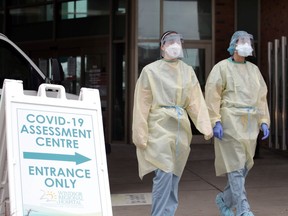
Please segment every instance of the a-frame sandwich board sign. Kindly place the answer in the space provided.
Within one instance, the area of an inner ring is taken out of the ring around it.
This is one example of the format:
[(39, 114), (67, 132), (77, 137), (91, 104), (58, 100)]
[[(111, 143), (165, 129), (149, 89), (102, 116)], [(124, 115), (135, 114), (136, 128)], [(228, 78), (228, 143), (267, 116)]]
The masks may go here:
[[(0, 207), (1, 215), (28, 216), (112, 216), (112, 209), (107, 166), (104, 139), (101, 108), (99, 91), (95, 89), (82, 88), (78, 100), (66, 100), (64, 87), (60, 85), (43, 84), (39, 87), (37, 96), (24, 95), (22, 80), (5, 80), (3, 86), (0, 109), (0, 116), (1, 120), (0, 127), (1, 184), (0, 195), (2, 205)], [(58, 93), (56, 98), (50, 98), (48, 89)], [(9, 205), (9, 213), (7, 213), (7, 205)]]

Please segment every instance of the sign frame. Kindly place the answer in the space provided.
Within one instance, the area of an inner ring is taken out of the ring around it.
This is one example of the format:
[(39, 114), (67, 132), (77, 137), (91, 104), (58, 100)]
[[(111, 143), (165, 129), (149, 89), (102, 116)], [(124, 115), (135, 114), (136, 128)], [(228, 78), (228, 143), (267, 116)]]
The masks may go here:
[[(96, 89), (82, 88), (78, 101), (66, 99), (64, 87), (59, 85), (43, 84), (39, 87), (37, 96), (24, 95), (22, 81), (5, 80), (1, 101), (1, 110), (5, 107), (5, 128), (6, 140), (8, 167), (10, 214), (18, 216), (48, 216), (52, 215), (63, 216), (73, 215), (82, 216), (112, 216), (112, 209), (104, 137), (101, 108), (99, 91)], [(58, 92), (56, 98), (47, 97), (47, 89)], [(76, 154), (82, 156), (82, 160), (75, 159)], [(48, 196), (43, 199), (43, 194)]]

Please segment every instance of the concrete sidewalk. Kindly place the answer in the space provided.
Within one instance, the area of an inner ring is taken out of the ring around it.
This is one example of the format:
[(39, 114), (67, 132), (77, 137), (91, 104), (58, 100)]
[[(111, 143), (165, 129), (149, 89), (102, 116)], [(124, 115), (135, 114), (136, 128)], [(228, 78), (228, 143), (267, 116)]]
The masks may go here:
[[(226, 184), (226, 177), (216, 177), (214, 167), (214, 148), (212, 144), (191, 144), (191, 153), (179, 185), (179, 206), (175, 216), (218, 216), (220, 215), (215, 204), (215, 195), (224, 188)], [(146, 175), (142, 182), (138, 176), (138, 168), (134, 145), (116, 145), (112, 145), (112, 153), (107, 156), (107, 161), (109, 173), (110, 187), (112, 196), (113, 216), (150, 216), (152, 182), (153, 174)], [(256, 159), (255, 163), (246, 180), (246, 188), (251, 208), (255, 216), (288, 216), (288, 156), (284, 156), (265, 148), (260, 148), (260, 158)]]

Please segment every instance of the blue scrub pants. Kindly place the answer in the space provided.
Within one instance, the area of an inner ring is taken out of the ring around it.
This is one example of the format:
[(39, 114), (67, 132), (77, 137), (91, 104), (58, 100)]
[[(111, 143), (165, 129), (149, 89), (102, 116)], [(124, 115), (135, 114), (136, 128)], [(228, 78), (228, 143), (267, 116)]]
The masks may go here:
[(248, 171), (246, 167), (245, 168), (235, 171), (232, 172), (227, 174), (228, 178), (228, 182), (227, 185), (224, 190), (222, 198), (223, 198), (225, 205), (229, 208), (236, 208), (236, 216), (239, 216), (246, 215), (244, 214), (250, 212), (250, 206), (247, 199), (245, 187), (245, 179), (248, 173)]
[(155, 176), (153, 179), (152, 199), (152, 203), (151, 216), (174, 216), (175, 213), (178, 206), (178, 188), (180, 177), (177, 176), (172, 173), (167, 173), (159, 169), (158, 168), (155, 172)]

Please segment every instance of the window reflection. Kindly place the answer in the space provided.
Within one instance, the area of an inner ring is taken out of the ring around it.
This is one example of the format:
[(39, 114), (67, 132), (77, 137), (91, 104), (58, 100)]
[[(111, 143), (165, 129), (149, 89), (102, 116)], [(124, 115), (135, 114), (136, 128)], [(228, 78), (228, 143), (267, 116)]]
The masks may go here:
[(52, 4), (48, 4), (50, 5), (38, 6), (33, 7), (21, 8), (13, 9), (9, 10), (9, 14), (13, 25), (29, 23), (35, 23), (39, 22), (52, 21), (53, 19), (53, 8)]
[(139, 0), (138, 5), (138, 38), (141, 39), (153, 39), (157, 38), (157, 40), (160, 36), (160, 15), (159, 17), (160, 11), (160, 1), (150, 0)]
[(142, 71), (143, 67), (152, 62), (158, 59), (160, 59), (160, 52), (159, 43), (139, 43), (138, 46), (138, 64), (139, 62), (138, 68), (139, 73)]
[(124, 40), (126, 33), (126, 11), (126, 0), (121, 0), (113, 2), (113, 13), (112, 11), (113, 17), (113, 25), (112, 23), (113, 29), (113, 40)]
[(116, 3), (118, 3), (117, 10), (116, 9), (116, 14), (119, 14), (117, 15), (122, 14), (126, 14), (126, 0), (120, 0)]
[(186, 53), (185, 58), (181, 59), (187, 64), (192, 66), (195, 72), (202, 90), (204, 91), (205, 83), (205, 49), (192, 49), (188, 48), (190, 49), (185, 49)]
[(72, 19), (83, 18), (93, 16), (109, 15), (109, 1), (103, 0), (92, 1), (82, 0), (73, 0), (75, 1), (70, 1), (62, 3), (61, 6), (61, 19)]
[(87, 1), (85, 0), (84, 1), (72, 2), (68, 2), (62, 3), (61, 10), (61, 18), (64, 19), (71, 19), (78, 18), (87, 17), (88, 12), (87, 7)]
[[(182, 34), (184, 38), (185, 44), (200, 44), (200, 48), (203, 45), (201, 40), (212, 40), (212, 0), (138, 0), (138, 73), (140, 73), (144, 66), (160, 58), (159, 43), (160, 33), (170, 30), (174, 30)], [(207, 53), (205, 53), (206, 48), (201, 49), (188, 49), (188, 59), (182, 59), (193, 66), (202, 88), (204, 88), (205, 80), (205, 74), (207, 67), (210, 63), (205, 61)]]
[(74, 57), (70, 56), (69, 57), (65, 56), (61, 56), (60, 58), (59, 56), (59, 60), (63, 69), (64, 75), (64, 80), (62, 84), (63, 84), (67, 92), (77, 94), (79, 94), (80, 90), (81, 69), (81, 57), (79, 56)]
[(169, 30), (174, 30), (179, 32), (183, 35), (185, 39), (195, 40), (212, 39), (212, 34), (211, 27), (212, 23), (211, 18), (212, 20), (211, 0), (200, 0), (196, 1), (194, 0), (186, 1), (188, 0), (183, 1), (175, 0), (164, 0), (163, 8), (163, 19), (164, 31)]
[[(144, 0), (139, 0), (138, 5), (138, 39), (158, 39), (160, 35), (160, 16), (163, 20), (163, 27), (162, 31), (164, 32), (168, 30), (175, 30), (181, 33), (186, 39), (195, 40), (212, 40), (212, 5), (211, 0)], [(163, 2), (163, 11), (160, 10), (160, 3)]]

